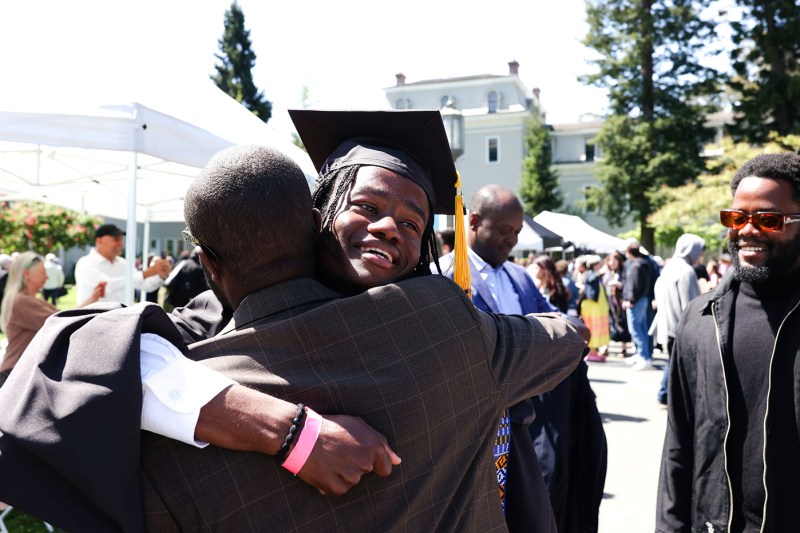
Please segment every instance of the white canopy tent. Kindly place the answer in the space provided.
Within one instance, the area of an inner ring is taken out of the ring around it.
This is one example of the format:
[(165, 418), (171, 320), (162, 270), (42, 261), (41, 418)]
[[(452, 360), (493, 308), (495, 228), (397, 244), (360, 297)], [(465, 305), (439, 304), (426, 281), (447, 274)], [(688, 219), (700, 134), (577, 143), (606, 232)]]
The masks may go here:
[(527, 221), (524, 221), (522, 229), (518, 235), (518, 241), (512, 250), (512, 253), (517, 252), (537, 251), (540, 252), (544, 250), (544, 245), (542, 237), (535, 231)]
[(593, 227), (577, 216), (543, 211), (533, 218), (538, 223), (556, 234), (561, 236), (564, 241), (568, 241), (576, 248), (580, 248), (606, 254), (618, 250), (625, 250), (626, 241), (603, 232)]
[[(162, 79), (146, 83), (119, 82), (109, 89), (85, 90), (86, 84), (77, 92), (26, 91), (10, 84), (0, 88), (0, 200), (30, 199), (59, 205), (87, 213), (127, 220), (126, 256), (135, 257), (136, 221), (145, 223), (144, 248), (147, 255), (149, 222), (183, 221), (183, 196), (191, 181), (215, 152), (236, 144), (260, 144), (276, 148), (293, 158), (305, 172), (310, 187), (317, 174), (307, 154), (287, 140), (280, 139), (273, 129), (216, 87), (208, 78), (203, 77), (194, 81), (168, 82)], [(133, 298), (132, 279), (134, 260), (128, 262), (128, 304)]]

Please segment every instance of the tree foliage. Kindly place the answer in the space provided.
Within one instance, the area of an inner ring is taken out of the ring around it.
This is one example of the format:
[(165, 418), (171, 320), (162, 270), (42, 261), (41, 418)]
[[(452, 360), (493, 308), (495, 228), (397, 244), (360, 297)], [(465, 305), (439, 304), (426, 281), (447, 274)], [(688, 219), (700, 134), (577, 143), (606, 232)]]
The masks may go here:
[(102, 218), (77, 213), (61, 207), (33, 202), (15, 202), (0, 209), (0, 249), (7, 252), (32, 250), (43, 255), (60, 247), (67, 249), (77, 246), (94, 244), (94, 229), (102, 223)]
[(699, 11), (709, 1), (673, 0), (587, 0), (587, 18), (590, 28), (584, 43), (599, 54), (596, 73), (584, 77), (583, 82), (608, 89), (610, 115), (595, 140), (603, 156), (598, 165), (599, 187), (587, 190), (587, 208), (597, 211), (613, 225), (621, 225), (632, 216), (639, 221), (642, 245), (653, 250), (653, 228), (648, 225), (648, 217), (658, 206), (656, 192), (663, 186), (678, 186), (693, 180), (705, 167), (699, 151), (713, 133), (704, 124), (706, 114), (714, 107), (718, 73), (700, 64), (698, 57), (713, 34), (714, 24), (699, 17)]
[(737, 0), (743, 11), (743, 20), (731, 22), (734, 47), (731, 56), (734, 75), (728, 83), (735, 93), (733, 105), (736, 123), (732, 129), (735, 139), (758, 143), (766, 141), (771, 131), (781, 136), (800, 132), (800, 30), (800, 12), (796, 0)]
[(523, 173), (520, 194), (524, 206), (525, 212), (531, 216), (535, 216), (544, 210), (555, 211), (559, 209), (563, 202), (563, 196), (558, 186), (558, 174), (552, 166), (552, 146), (549, 129), (541, 120), (533, 118), (528, 122), (528, 133), (525, 140), (527, 154), (523, 160)]
[(657, 244), (667, 247), (673, 247), (678, 237), (684, 233), (694, 233), (706, 239), (706, 249), (719, 252), (725, 248), (726, 230), (719, 221), (719, 209), (729, 208), (732, 200), (729, 184), (735, 173), (745, 162), (762, 153), (777, 153), (786, 151), (787, 146), (796, 151), (800, 146), (800, 136), (779, 137), (773, 134), (765, 146), (755, 147), (747, 143), (736, 143), (730, 138), (725, 138), (722, 145), (723, 153), (720, 157), (708, 160), (705, 172), (700, 175), (696, 181), (679, 187), (671, 188), (664, 186), (655, 193), (661, 206), (650, 216), (650, 223), (655, 229), (655, 240)]
[(215, 65), (216, 74), (210, 77), (218, 87), (243, 105), (266, 123), (271, 117), (272, 105), (254, 83), (251, 70), (255, 66), (256, 54), (251, 48), (250, 33), (245, 26), (245, 15), (235, 0), (229, 10), (225, 12), (224, 31), (222, 38), (218, 40), (219, 53), (215, 55), (219, 63)]

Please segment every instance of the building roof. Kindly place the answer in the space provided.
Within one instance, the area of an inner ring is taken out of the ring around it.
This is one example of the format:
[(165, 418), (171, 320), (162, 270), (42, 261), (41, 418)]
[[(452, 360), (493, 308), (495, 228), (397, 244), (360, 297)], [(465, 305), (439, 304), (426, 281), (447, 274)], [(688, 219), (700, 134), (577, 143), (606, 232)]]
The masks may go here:
[[(405, 83), (400, 86), (415, 86), (429, 84), (450, 83), (468, 81), (473, 81), (486, 79), (507, 78), (511, 76), (510, 75), (479, 74), (481, 75), (475, 75), (456, 77), (441, 78), (435, 79), (423, 80), (415, 82)], [(389, 87), (392, 88), (397, 87), (397, 85)]]

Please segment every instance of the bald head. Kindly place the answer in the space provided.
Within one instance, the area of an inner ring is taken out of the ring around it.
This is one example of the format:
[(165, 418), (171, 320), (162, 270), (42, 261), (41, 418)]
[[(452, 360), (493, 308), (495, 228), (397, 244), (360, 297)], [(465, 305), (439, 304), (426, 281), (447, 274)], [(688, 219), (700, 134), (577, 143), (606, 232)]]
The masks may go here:
[(483, 215), (499, 211), (512, 210), (523, 212), (523, 208), (519, 199), (513, 191), (501, 185), (492, 184), (483, 187), (474, 194), (471, 200), (469, 208), (473, 212)]
[(228, 277), (241, 287), (256, 290), (275, 282), (313, 273), (313, 250), (315, 235), (313, 211), (310, 192), (304, 175), (296, 163), (282, 153), (266, 147), (250, 145), (228, 148), (215, 155), (193, 182), (186, 194), (184, 214), (190, 232), (217, 255)]
[(470, 205), (468, 244), (472, 250), (493, 267), (497, 267), (506, 261), (513, 248), (517, 243), (519, 233), (523, 227), (524, 215), (522, 204), (513, 191), (501, 185), (487, 185), (475, 193), (471, 200)]

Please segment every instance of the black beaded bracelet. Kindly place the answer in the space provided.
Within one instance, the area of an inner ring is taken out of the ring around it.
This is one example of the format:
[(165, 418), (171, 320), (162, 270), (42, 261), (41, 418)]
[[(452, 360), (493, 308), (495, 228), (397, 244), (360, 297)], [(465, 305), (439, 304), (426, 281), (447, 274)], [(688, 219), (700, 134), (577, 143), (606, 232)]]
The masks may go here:
[(278, 453), (278, 458), (282, 464), (285, 460), (290, 447), (294, 440), (297, 432), (305, 417), (305, 405), (300, 402), (297, 406), (297, 412), (295, 416), (292, 420), (292, 426), (291, 426), (283, 444)]

